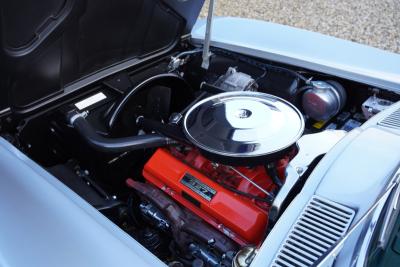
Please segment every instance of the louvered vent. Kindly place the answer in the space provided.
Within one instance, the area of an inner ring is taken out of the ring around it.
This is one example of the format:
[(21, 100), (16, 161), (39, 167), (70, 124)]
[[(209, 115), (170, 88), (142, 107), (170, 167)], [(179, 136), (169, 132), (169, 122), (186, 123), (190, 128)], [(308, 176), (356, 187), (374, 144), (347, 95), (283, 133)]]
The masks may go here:
[(399, 129), (400, 131), (400, 109), (398, 109), (392, 113), (388, 116), (386, 117), (378, 123), (381, 127), (382, 126), (390, 128)]
[(277, 267), (302, 267), (311, 266), (341, 238), (347, 231), (354, 217), (354, 211), (349, 208), (331, 201), (315, 196), (313, 196), (293, 226), (282, 245), (273, 262), (272, 266)]

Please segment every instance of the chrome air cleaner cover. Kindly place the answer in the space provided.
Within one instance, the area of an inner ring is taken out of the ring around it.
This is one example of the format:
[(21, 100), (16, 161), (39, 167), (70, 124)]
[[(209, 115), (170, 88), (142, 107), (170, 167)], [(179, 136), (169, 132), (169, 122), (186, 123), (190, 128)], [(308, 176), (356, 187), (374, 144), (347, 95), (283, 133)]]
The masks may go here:
[(259, 164), (292, 147), (304, 131), (304, 121), (302, 115), (296, 107), (281, 98), (268, 94), (256, 92), (230, 92), (215, 95), (202, 100), (189, 109), (185, 115), (183, 124), (186, 137), (196, 146), (214, 160), (221, 163), (233, 165), (248, 165)]

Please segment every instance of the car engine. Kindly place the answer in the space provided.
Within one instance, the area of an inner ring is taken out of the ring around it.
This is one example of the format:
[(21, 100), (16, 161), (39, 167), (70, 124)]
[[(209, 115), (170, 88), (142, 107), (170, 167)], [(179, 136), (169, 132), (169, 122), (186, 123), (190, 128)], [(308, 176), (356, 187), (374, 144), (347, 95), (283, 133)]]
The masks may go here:
[[(398, 96), (389, 92), (336, 77), (215, 49), (207, 72), (200, 67), (201, 56), (198, 48), (182, 52), (177, 51), (150, 64), (111, 76), (60, 102), (37, 113), (19, 117), (9, 117), (3, 123), (1, 134), (134, 238), (169, 266), (249, 266), (257, 251), (283, 211), (300, 191), (312, 169), (317, 165), (323, 154), (313, 155), (307, 149), (319, 145), (308, 141), (306, 146), (300, 146), (304, 137), (327, 132), (339, 132), (343, 134), (359, 126), (390, 103), (399, 100)], [(296, 174), (291, 176), (289, 169), (299, 157), (308, 164), (294, 169)], [(357, 87), (364, 90), (349, 90)]]

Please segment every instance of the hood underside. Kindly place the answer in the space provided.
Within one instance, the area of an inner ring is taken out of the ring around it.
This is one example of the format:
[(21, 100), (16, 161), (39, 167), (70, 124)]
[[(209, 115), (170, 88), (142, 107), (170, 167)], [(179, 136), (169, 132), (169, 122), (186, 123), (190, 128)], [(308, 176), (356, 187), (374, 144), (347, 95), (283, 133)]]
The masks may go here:
[(115, 64), (134, 58), (141, 58), (174, 47), (181, 36), (190, 33), (192, 27), (197, 18), (204, 1), (152, 0), (143, 0), (139, 1), (125, 0), (111, 2), (106, 0), (40, 0), (40, 6), (35, 2), (27, 0), (19, 1), (0, 1), (0, 110), (11, 106), (15, 108), (24, 108), (57, 94), (62, 93), (66, 86), (86, 76)]

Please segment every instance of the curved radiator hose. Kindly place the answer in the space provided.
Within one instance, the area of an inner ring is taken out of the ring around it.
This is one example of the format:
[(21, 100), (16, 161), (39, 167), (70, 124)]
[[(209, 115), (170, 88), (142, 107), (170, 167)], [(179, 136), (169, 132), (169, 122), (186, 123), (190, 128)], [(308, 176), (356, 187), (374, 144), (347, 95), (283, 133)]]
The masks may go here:
[(68, 121), (86, 142), (94, 149), (100, 152), (113, 153), (119, 153), (123, 152), (164, 146), (174, 144), (177, 142), (172, 139), (168, 138), (158, 134), (153, 134), (139, 135), (130, 137), (116, 138), (109, 138), (99, 135), (87, 121), (85, 118), (85, 114), (74, 111), (67, 116)]

